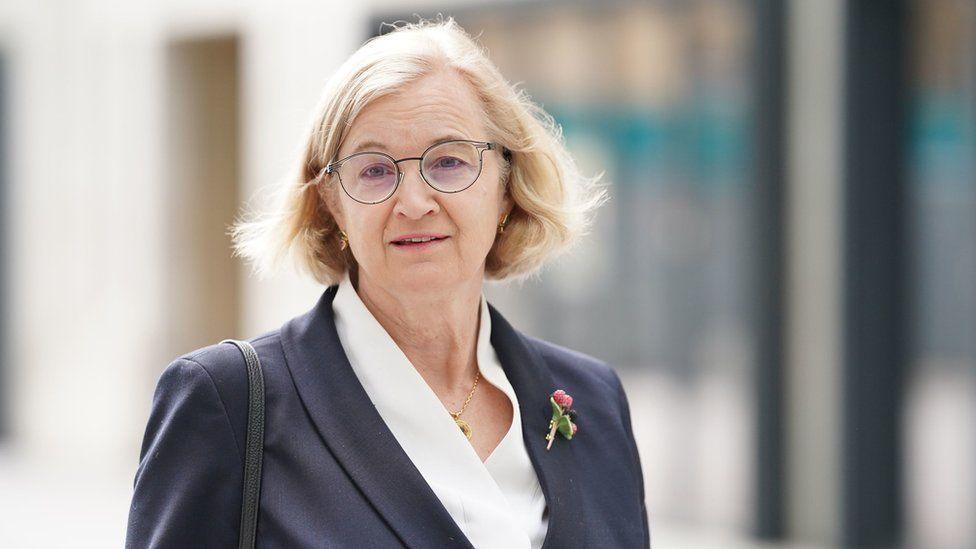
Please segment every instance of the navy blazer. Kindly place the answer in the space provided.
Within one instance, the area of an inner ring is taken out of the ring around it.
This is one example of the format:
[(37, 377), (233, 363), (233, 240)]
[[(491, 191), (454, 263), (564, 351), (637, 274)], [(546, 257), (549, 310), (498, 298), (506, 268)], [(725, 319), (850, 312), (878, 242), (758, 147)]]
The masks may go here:
[[(267, 408), (257, 546), (271, 548), (341, 547), (346, 548), (471, 548), (471, 544), (389, 430), (357, 378), (341, 346), (331, 306), (338, 286), (329, 286), (312, 310), (285, 323), (281, 328), (249, 340), (256, 349), (264, 371)], [(605, 362), (518, 332), (489, 304), (492, 344), (515, 391), (521, 412), (524, 441), (547, 502), (549, 522), (544, 548), (649, 548), (650, 540), (641, 465), (632, 432), (628, 401), (617, 375)], [(216, 344), (183, 355), (168, 365), (158, 381), (136, 473), (127, 529), (126, 547), (237, 548), (241, 513), (247, 389), (246, 366), (241, 352), (231, 344)], [(570, 441), (559, 435), (547, 452), (545, 436), (552, 413), (547, 397), (558, 387), (573, 395), (579, 433)]]

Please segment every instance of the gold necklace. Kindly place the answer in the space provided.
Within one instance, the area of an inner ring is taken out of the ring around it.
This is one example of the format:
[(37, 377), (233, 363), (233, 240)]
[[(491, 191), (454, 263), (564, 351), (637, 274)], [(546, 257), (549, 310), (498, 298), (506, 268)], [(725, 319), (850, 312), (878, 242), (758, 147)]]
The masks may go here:
[(479, 369), (473, 386), (460, 410), (456, 412), (449, 412), (458, 426), (467, 438), (471, 440), (472, 434), (472, 430), (468, 423), (461, 419), (460, 417), (474, 393), (480, 378), (480, 369)]

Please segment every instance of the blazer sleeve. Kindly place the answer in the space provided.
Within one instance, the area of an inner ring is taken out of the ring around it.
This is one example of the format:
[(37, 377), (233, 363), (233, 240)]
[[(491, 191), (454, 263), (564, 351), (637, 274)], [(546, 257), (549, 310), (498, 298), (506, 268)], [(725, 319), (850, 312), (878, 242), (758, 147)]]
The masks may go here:
[(617, 387), (618, 395), (621, 406), (621, 416), (628, 436), (628, 440), (632, 457), (632, 461), (639, 485), (640, 491), (641, 514), (643, 522), (645, 539), (644, 542), (644, 547), (649, 549), (650, 545), (650, 540), (649, 519), (646, 507), (645, 492), (643, 472), (631, 422), (631, 415), (629, 402), (618, 374), (611, 369)]
[(234, 431), (213, 380), (205, 368), (193, 359), (179, 358), (168, 366), (158, 380), (140, 454), (128, 520), (125, 545), (127, 549), (185, 547), (232, 548), (238, 545), (243, 483), (243, 468)]

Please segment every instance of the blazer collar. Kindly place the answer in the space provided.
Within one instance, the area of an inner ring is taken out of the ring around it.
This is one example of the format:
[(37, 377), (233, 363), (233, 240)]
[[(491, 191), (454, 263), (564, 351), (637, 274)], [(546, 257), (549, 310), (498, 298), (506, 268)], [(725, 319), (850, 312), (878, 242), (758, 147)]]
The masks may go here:
[[(409, 458), (372, 404), (351, 366), (340, 343), (334, 320), (332, 305), (338, 286), (329, 286), (310, 311), (289, 321), (283, 326), (281, 335), (285, 358), (301, 399), (322, 439), (352, 479), (409, 548), (435, 546), (472, 548), (471, 544)], [(556, 442), (548, 452), (544, 438), (552, 414), (548, 396), (556, 389), (550, 368), (489, 302), (491, 321), (491, 342), (517, 397), (521, 413), (524, 442), (546, 499), (549, 511), (548, 531), (543, 545), (545, 549), (579, 545), (584, 536), (583, 502), (579, 494), (580, 473), (573, 445)]]

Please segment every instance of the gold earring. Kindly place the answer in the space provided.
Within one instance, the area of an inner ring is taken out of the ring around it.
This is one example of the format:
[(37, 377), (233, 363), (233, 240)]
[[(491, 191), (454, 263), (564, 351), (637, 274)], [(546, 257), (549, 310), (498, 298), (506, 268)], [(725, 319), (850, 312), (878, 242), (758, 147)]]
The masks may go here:
[(345, 250), (348, 246), (349, 242), (348, 237), (344, 231), (341, 229), (339, 230), (340, 236), (339, 234), (340, 246), (340, 250)]
[(502, 234), (504, 231), (505, 226), (507, 225), (509, 215), (507, 212), (503, 217), (501, 221), (498, 226), (498, 234)]

